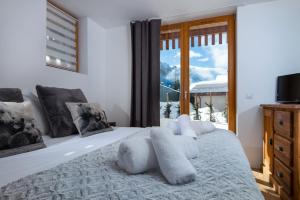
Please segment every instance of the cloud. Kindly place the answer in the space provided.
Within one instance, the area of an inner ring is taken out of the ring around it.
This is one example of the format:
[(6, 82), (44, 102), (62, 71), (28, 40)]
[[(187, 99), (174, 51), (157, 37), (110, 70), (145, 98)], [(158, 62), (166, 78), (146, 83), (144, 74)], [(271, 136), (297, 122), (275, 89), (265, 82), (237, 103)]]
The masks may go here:
[[(199, 58), (203, 57), (203, 55), (199, 53), (192, 50), (189, 51), (190, 58)], [(180, 51), (176, 53), (175, 57), (180, 57), (181, 56), (181, 52)]]
[[(191, 84), (194, 83), (202, 81), (216, 80), (220, 80), (220, 79), (224, 80), (227, 76), (227, 69), (225, 68), (219, 68), (207, 67), (195, 66), (191, 65), (190, 68), (190, 76)], [(162, 82), (164, 80), (168, 82), (172, 82), (176, 79), (180, 79), (180, 65), (175, 66), (177, 67), (173, 67), (169, 68), (168, 73), (167, 73), (163, 76), (163, 80), (161, 77)]]
[(181, 53), (182, 52), (178, 51), (175, 56), (176, 57), (180, 57)]
[(190, 58), (201, 58), (203, 55), (192, 50), (189, 51)]
[(195, 66), (190, 66), (190, 74), (191, 84), (197, 82), (203, 81), (216, 80), (217, 77), (222, 76), (226, 76), (227, 74), (227, 70), (224, 68), (214, 68)]
[(228, 49), (227, 45), (217, 45), (210, 48), (212, 58), (214, 61), (215, 67), (220, 68), (228, 68)]
[(209, 58), (208, 57), (202, 57), (204, 58), (200, 58), (197, 60), (201, 62), (205, 62), (209, 61)]

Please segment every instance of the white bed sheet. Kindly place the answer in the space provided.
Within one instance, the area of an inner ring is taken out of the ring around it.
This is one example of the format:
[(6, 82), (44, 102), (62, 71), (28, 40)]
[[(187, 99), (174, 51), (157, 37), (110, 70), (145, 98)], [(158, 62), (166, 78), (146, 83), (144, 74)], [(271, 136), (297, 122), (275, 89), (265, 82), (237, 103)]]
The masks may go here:
[(99, 148), (107, 145), (138, 132), (144, 129), (140, 128), (134, 128), (118, 127), (113, 130), (115, 131), (101, 133), (83, 138), (81, 138), (77, 135), (60, 138), (55, 138), (53, 139), (46, 136), (43, 136), (46, 148), (30, 152), (8, 157), (4, 158), (0, 158), (0, 187), (1, 187), (13, 181), (15, 181), (23, 177), (45, 170), (49, 169), (77, 157), (95, 150)]

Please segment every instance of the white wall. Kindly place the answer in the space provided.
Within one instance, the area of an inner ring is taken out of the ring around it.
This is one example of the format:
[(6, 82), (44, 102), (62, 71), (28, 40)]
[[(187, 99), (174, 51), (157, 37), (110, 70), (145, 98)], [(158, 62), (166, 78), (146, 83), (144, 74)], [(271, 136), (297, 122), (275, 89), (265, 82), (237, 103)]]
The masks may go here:
[(106, 110), (106, 91), (108, 87), (107, 82), (107, 70), (108, 68), (106, 62), (106, 55), (107, 57), (106, 48), (106, 30), (96, 24), (95, 22), (88, 18), (82, 21), (87, 23), (87, 31), (88, 29), (87, 38), (87, 55), (88, 77), (88, 81), (89, 101), (94, 102), (98, 102)]
[(272, 2), (251, 5), (238, 8), (237, 13), (237, 120), (237, 128), (239, 136), (250, 162), (252, 167), (260, 167), (262, 160), (262, 136), (263, 132), (262, 117), (262, 112), (258, 105), (265, 103), (275, 103), (275, 97), (276, 77), (279, 75), (300, 72), (300, 25), (299, 21), (300, 17), (300, 0), (281, 0)]
[(131, 91), (131, 46), (130, 29), (129, 25), (127, 26), (123, 26), (107, 30), (107, 36), (106, 40), (107, 50), (107, 93), (106, 97), (107, 105), (107, 109), (109, 114), (109, 118), (113, 121), (117, 121), (119, 126), (129, 126), (130, 109)]
[[(0, 87), (16, 87), (24, 89), (28, 89), (35, 91), (35, 85), (39, 84), (47, 86), (52, 86), (70, 88), (81, 88), (87, 96), (89, 100), (101, 102), (105, 100), (104, 95), (105, 82), (103, 78), (105, 75), (101, 72), (105, 67), (106, 58), (105, 41), (105, 30), (89, 19), (82, 19), (83, 23), (80, 27), (80, 32), (82, 32), (80, 46), (80, 56), (82, 73), (77, 73), (49, 67), (45, 66), (46, 38), (46, 0), (28, 0), (24, 1), (16, 0), (7, 0), (0, 3), (0, 22), (1, 26), (0, 37)], [(84, 50), (89, 49), (89, 54)]]
[(0, 22), (1, 26), (0, 37), (0, 83), (1, 87), (7, 87), (34, 88), (37, 83), (52, 86), (58, 85), (62, 87), (79, 87), (86, 91), (87, 89), (87, 76), (82, 74), (75, 73), (47, 67), (45, 65), (46, 37), (46, 1), (34, 0), (24, 1), (12, 0), (1, 2), (0, 11)]

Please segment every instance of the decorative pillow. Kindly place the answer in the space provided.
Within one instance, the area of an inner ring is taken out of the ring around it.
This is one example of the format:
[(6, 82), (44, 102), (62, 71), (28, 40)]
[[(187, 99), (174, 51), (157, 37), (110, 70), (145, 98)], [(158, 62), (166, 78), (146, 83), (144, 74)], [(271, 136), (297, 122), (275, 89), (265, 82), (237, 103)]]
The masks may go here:
[(45, 87), (37, 85), (36, 88), (37, 92), (41, 105), (45, 112), (49, 123), (49, 135), (52, 137), (62, 137), (67, 136), (78, 133), (77, 129), (73, 123), (72, 117), (65, 103), (68, 102), (86, 103), (87, 100), (83, 93), (80, 89), (68, 89), (49, 87)]
[(41, 131), (42, 135), (44, 135), (48, 134), (49, 130), (49, 124), (47, 119), (46, 114), (41, 105), (37, 96), (31, 92), (27, 90), (22, 90), (22, 93), (25, 101), (30, 101), (30, 102), (32, 105), (34, 115), (36, 123), (36, 127)]
[(26, 152), (31, 151), (45, 147), (40, 131), (36, 128), (31, 105), (30, 102), (17, 103), (9, 102), (0, 102), (0, 158), (8, 156)]
[(17, 88), (0, 88), (0, 101), (5, 102), (22, 102), (24, 101), (21, 90)]
[(81, 137), (84, 137), (99, 133), (113, 130), (111, 126), (108, 124), (107, 119), (105, 112), (101, 109), (99, 104), (95, 103), (67, 103), (67, 107), (68, 107), (71, 113), (74, 123), (76, 126), (79, 132)]

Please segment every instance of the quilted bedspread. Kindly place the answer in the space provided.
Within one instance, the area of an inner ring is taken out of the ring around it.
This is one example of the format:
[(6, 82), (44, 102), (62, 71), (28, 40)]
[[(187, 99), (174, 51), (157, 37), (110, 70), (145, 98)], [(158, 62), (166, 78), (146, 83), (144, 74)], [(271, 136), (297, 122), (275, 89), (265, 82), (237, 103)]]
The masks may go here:
[[(76, 199), (99, 200), (260, 200), (264, 198), (257, 187), (248, 162), (239, 141), (236, 136), (225, 130), (217, 130), (213, 132), (199, 136), (198, 141), (200, 152), (199, 158), (191, 160), (197, 171), (197, 177), (195, 182), (179, 186), (169, 185), (161, 174), (156, 170), (138, 175), (129, 175), (119, 169), (116, 163), (117, 155), (117, 150), (120, 142), (112, 144), (57, 166), (49, 170), (43, 171), (26, 177), (2, 187), (0, 197), (1, 200), (20, 199), (51, 199), (55, 200), (64, 199), (76, 200)], [(144, 137), (147, 133), (138, 133), (130, 137)]]

